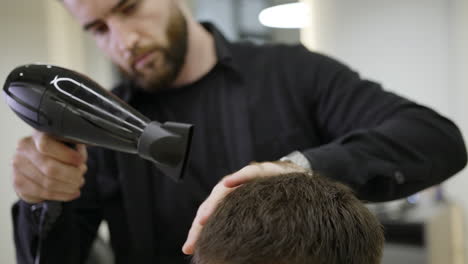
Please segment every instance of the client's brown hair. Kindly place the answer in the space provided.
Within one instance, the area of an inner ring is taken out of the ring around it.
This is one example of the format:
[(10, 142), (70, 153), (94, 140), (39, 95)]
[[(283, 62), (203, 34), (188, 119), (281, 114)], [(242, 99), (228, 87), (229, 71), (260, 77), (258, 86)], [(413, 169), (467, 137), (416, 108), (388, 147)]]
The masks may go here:
[(293, 173), (273, 177), (261, 178), (240, 186), (224, 198), (206, 224), (197, 243), (192, 262), (198, 264), (380, 264), (384, 239), (382, 226), (373, 214), (356, 198), (348, 187), (323, 177), (304, 173)]

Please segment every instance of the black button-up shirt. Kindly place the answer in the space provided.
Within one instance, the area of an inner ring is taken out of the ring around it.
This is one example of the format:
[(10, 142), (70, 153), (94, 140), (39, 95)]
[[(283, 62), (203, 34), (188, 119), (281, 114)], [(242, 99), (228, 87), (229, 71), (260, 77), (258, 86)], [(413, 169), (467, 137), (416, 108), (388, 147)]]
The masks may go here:
[[(160, 173), (154, 165), (133, 155), (98, 149), (91, 149), (86, 184), (79, 200), (65, 205), (63, 213), (44, 243), (44, 257), (48, 263), (79, 263), (85, 259), (99, 222), (103, 219), (108, 222), (117, 263), (189, 263), (181, 249), (199, 204), (205, 199), (220, 178), (245, 166), (250, 162), (276, 160), (297, 149), (306, 156), (314, 170), (351, 186), (361, 200), (380, 201), (401, 198), (444, 180), (463, 168), (466, 162), (466, 150), (459, 131), (453, 123), (429, 109), (384, 90), (376, 83), (364, 80), (346, 66), (328, 57), (308, 51), (302, 46), (273, 45), (259, 46), (248, 43), (228, 43), (213, 26), (206, 24), (207, 29), (214, 35), (218, 62), (211, 71), (196, 82), (186, 86), (150, 94), (137, 89), (130, 83), (123, 83), (114, 92), (151, 120), (184, 122), (196, 125), (184, 183), (176, 184)], [(30, 263), (35, 232), (26, 206), (21, 202), (14, 207), (15, 233), (19, 263)]]

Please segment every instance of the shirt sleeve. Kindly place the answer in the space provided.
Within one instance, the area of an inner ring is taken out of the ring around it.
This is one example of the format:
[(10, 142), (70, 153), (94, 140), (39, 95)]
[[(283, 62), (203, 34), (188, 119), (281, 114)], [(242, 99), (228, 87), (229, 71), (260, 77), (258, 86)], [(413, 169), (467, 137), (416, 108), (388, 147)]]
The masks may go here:
[[(298, 61), (303, 72), (300, 78), (307, 103), (307, 109), (319, 128), (319, 133), (324, 144), (320, 147), (302, 150), (313, 170), (350, 185), (361, 199), (371, 201), (383, 201), (401, 198), (443, 181), (462, 169), (467, 161), (466, 148), (460, 132), (454, 123), (432, 110), (388, 91), (384, 91), (380, 85), (374, 82), (361, 79), (359, 75), (344, 65), (328, 57), (312, 53), (302, 47)], [(307, 65), (317, 65), (314, 75), (306, 72)]]
[[(52, 264), (59, 263), (84, 263), (87, 258), (92, 244), (96, 236), (98, 226), (102, 218), (102, 214), (97, 193), (96, 178), (97, 170), (92, 152), (89, 152), (88, 167), (88, 171), (85, 176), (86, 183), (81, 190), (82, 196), (75, 201), (63, 203), (63, 208), (61, 214), (45, 236), (41, 248), (41, 263), (48, 263)], [(33, 214), (30, 204), (20, 200), (13, 205), (12, 212), (17, 263), (22, 264), (33, 264), (36, 254), (39, 236), (39, 226), (38, 217)]]

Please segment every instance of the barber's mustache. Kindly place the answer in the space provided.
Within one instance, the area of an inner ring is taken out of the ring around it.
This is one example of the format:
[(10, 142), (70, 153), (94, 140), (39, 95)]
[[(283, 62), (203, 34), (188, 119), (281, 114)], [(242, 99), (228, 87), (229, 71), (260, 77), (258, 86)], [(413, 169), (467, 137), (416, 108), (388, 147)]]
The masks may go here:
[(133, 67), (137, 61), (149, 53), (154, 52), (158, 52), (164, 54), (168, 53), (167, 52), (167, 48), (159, 45), (151, 45), (143, 47), (138, 47), (131, 50), (131, 54), (129, 59), (128, 59), (127, 63)]

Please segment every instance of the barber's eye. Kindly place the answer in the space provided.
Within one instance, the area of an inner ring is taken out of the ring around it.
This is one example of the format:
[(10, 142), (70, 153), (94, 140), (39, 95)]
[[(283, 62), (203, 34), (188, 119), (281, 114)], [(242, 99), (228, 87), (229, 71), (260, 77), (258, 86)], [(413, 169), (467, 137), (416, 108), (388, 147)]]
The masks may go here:
[(100, 24), (102, 25), (95, 25), (97, 26), (93, 27), (92, 32), (93, 34), (98, 35), (103, 34), (107, 32), (108, 28), (105, 24)]
[(129, 4), (122, 8), (121, 12), (124, 14), (128, 15), (132, 13), (136, 10), (138, 3), (138, 1), (133, 1), (133, 2)]

